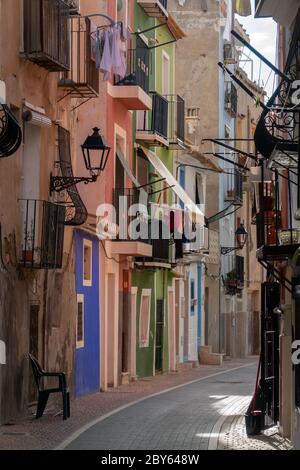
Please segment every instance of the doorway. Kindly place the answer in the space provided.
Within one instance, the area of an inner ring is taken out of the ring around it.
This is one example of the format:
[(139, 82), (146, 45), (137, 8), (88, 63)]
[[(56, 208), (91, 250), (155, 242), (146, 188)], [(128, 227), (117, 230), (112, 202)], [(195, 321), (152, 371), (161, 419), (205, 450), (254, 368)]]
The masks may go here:
[(176, 366), (180, 361), (180, 282), (179, 280), (175, 280), (175, 346), (176, 362)]
[(162, 300), (157, 300), (156, 313), (156, 335), (155, 358), (155, 370), (158, 374), (159, 373), (163, 371), (163, 343), (164, 321), (164, 301)]
[(108, 323), (107, 328), (108, 332), (107, 353), (107, 382), (109, 387), (113, 387), (115, 384), (115, 342), (114, 338), (115, 334), (115, 274), (108, 274), (108, 288), (107, 321)]
[(129, 280), (129, 270), (122, 270), (123, 284), (123, 288), (120, 294), (120, 316), (119, 321), (120, 335), (120, 339), (119, 343), (120, 347), (119, 354), (119, 363), (121, 366), (121, 379), (123, 374), (128, 374), (129, 370), (130, 343), (130, 332), (129, 328), (130, 316), (130, 303)]
[(207, 287), (205, 287), (205, 345), (209, 345), (209, 288)]
[(184, 339), (183, 358), (183, 362), (187, 362), (189, 358), (189, 278), (188, 278), (184, 280), (184, 296), (185, 302), (183, 303), (184, 313)]
[[(30, 317), (29, 322), (30, 320), (29, 335), (29, 353), (33, 355), (37, 359), (39, 360), (39, 315), (40, 305), (30, 305)], [(31, 368), (30, 366), (29, 371), (29, 386), (28, 393), (29, 403), (36, 401), (36, 386)]]

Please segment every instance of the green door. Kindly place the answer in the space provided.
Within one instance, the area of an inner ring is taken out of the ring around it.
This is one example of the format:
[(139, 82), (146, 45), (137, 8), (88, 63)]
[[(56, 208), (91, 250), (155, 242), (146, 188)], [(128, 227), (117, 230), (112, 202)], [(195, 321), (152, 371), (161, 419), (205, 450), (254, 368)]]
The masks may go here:
[(164, 320), (164, 311), (163, 307), (164, 305), (164, 301), (162, 300), (157, 300), (156, 317), (156, 337), (155, 360), (155, 368), (156, 372), (162, 372), (163, 368), (163, 342)]

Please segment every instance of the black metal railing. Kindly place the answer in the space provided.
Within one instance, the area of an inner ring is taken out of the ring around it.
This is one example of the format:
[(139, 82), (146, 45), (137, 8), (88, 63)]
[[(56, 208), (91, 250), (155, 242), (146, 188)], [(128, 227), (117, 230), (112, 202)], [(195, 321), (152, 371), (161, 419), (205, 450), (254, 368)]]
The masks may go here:
[[(280, 200), (281, 186), (277, 177), (275, 181), (271, 183), (261, 183), (259, 186), (260, 195), (259, 196), (260, 202), (259, 207), (259, 211), (256, 215), (257, 243), (257, 249), (264, 247), (272, 247), (300, 245), (300, 229), (293, 225), (293, 213), (292, 211), (293, 201), (290, 194), (286, 203), (287, 210), (285, 219), (284, 221)], [(276, 252), (274, 252), (274, 256), (276, 256)]]
[(242, 205), (243, 201), (243, 174), (239, 171), (235, 169), (226, 170), (226, 174), (224, 175), (225, 181), (225, 193), (224, 197), (225, 201), (230, 202), (235, 205)]
[(21, 128), (16, 118), (7, 105), (2, 105), (0, 102), (0, 157), (7, 157), (13, 155), (17, 151), (21, 144), (22, 140), (22, 133)]
[(236, 116), (237, 112), (237, 103), (238, 99), (237, 90), (235, 86), (234, 86), (232, 82), (228, 82), (226, 83), (225, 96), (225, 109), (234, 117)]
[(166, 95), (165, 97), (168, 101), (169, 105), (168, 134), (169, 145), (175, 147), (183, 145), (185, 140), (185, 102), (183, 98), (178, 95), (171, 94), (173, 95)]
[(226, 257), (227, 267), (227, 272), (223, 279), (223, 284), (227, 294), (234, 295), (238, 293), (238, 291), (244, 288), (245, 279), (244, 278), (244, 257), (234, 255)]
[[(291, 85), (299, 78), (299, 74), (300, 28), (300, 11), (298, 10), (297, 16), (294, 22), (294, 29), (289, 44), (289, 50), (287, 54), (287, 59), (282, 75), (277, 74), (278, 86), (264, 107), (263, 111), (257, 125), (254, 137), (255, 143), (258, 150), (266, 159), (270, 158), (274, 151), (281, 153), (285, 158), (290, 159), (290, 163), (285, 163), (284, 166), (293, 166), (293, 160), (289, 156), (297, 155), (299, 146), (300, 134), (300, 129), (298, 108), (295, 104), (294, 96), (295, 88)], [(257, 2), (259, 6), (261, 2)]]
[(167, 10), (168, 4), (168, 0), (159, 0), (159, 2), (165, 10)]
[(152, 247), (152, 259), (155, 261), (169, 263), (170, 261), (170, 240), (167, 240), (162, 239), (158, 240), (153, 240), (151, 241)]
[(140, 111), (142, 114), (142, 119), (139, 120), (137, 128), (137, 132), (141, 132), (149, 134), (154, 134), (158, 135), (167, 140), (168, 138), (168, 127), (169, 105), (168, 101), (166, 98), (155, 92), (151, 92), (152, 98), (152, 111)]
[[(114, 189), (113, 196), (114, 205), (116, 212), (116, 224), (118, 228), (115, 239), (119, 241), (140, 241), (144, 243), (150, 243), (149, 226), (149, 208), (147, 200), (147, 196), (143, 189), (140, 190), (135, 188), (123, 188), (121, 189)], [(135, 220), (134, 224), (131, 223)], [(138, 224), (138, 218), (140, 221)]]
[(19, 261), (21, 266), (25, 268), (40, 269), (59, 269), (62, 268), (64, 236), (65, 212), (65, 207), (61, 205), (51, 203), (46, 201), (34, 200), (21, 200), (22, 226), (22, 232), (21, 251)]
[(119, 76), (115, 76), (115, 85), (122, 86), (139, 86), (147, 93), (149, 93), (150, 60), (150, 50), (143, 42), (143, 41), (138, 38), (137, 39), (136, 49), (130, 48), (127, 52), (127, 63), (126, 76), (121, 80)]
[[(78, 191), (76, 184), (75, 184), (67, 188), (68, 199), (66, 202), (66, 215), (65, 224), (71, 226), (80, 226), (87, 220), (88, 214), (87, 209)], [(59, 166), (61, 171), (61, 175), (67, 179), (74, 178), (71, 154), (70, 132), (66, 129), (58, 125), (58, 139), (59, 161)]]
[(61, 71), (68, 70), (70, 65), (69, 17), (69, 8), (63, 0), (24, 0), (24, 51), (26, 58), (51, 71)]
[(96, 66), (96, 59), (93, 55), (93, 42), (95, 38), (91, 34), (91, 23), (90, 19), (86, 18), (75, 17), (70, 20), (71, 29), (70, 34), (70, 57), (70, 72), (64, 72), (59, 82), (59, 86), (68, 89), (68, 94), (76, 98), (87, 98), (97, 96), (99, 92), (99, 72)]

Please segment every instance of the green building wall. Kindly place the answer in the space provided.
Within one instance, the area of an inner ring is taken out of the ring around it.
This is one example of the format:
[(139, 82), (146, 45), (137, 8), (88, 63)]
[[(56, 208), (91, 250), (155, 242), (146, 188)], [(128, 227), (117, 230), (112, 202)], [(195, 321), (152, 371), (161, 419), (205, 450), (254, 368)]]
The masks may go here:
[[(155, 371), (155, 349), (156, 327), (156, 310), (157, 300), (164, 300), (164, 306), (163, 361), (163, 372), (169, 371), (169, 318), (168, 295), (168, 289), (172, 284), (173, 277), (169, 269), (157, 269), (156, 270), (134, 271), (132, 277), (132, 286), (138, 288), (137, 297), (137, 373), (138, 377), (143, 377), (152, 376)], [(170, 94), (175, 94), (175, 43), (170, 43), (163, 46), (152, 49), (152, 54), (150, 72), (150, 91), (155, 91), (162, 94), (163, 88), (162, 78), (163, 50), (167, 53), (170, 59)], [(151, 307), (150, 320), (149, 347), (145, 348), (139, 348), (139, 329), (140, 317), (141, 295), (143, 289), (151, 289)], [(134, 31), (142, 31), (159, 24), (157, 19), (149, 17), (139, 5), (135, 1)], [(151, 150), (156, 153), (172, 174), (174, 166), (174, 152), (164, 148), (156, 148), (151, 148)], [(167, 43), (173, 39), (167, 27), (156, 28), (153, 33), (160, 44)], [(173, 198), (172, 191), (168, 191), (168, 200), (169, 204), (173, 204)], [(135, 151), (133, 148), (133, 169), (136, 170), (136, 158)], [(135, 137), (136, 129), (136, 113), (133, 121), (133, 134)], [(149, 171), (155, 174), (155, 169), (150, 165)], [(153, 197), (151, 202), (157, 202), (157, 198)], [(155, 189), (159, 190), (160, 186)]]

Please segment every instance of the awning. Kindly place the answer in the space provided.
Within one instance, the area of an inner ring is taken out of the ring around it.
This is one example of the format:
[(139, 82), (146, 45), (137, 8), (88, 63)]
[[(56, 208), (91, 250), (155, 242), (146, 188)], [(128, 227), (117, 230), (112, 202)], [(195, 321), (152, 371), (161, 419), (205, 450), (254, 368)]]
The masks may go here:
[(158, 172), (162, 178), (164, 178), (168, 184), (175, 193), (179, 198), (184, 205), (186, 210), (192, 213), (193, 217), (195, 217), (195, 222), (201, 225), (205, 226), (205, 218), (202, 212), (192, 200), (189, 196), (180, 185), (175, 178), (165, 166), (157, 155), (148, 149), (147, 149), (142, 146), (140, 148), (146, 156), (150, 162)]
[(140, 193), (139, 194), (139, 203), (145, 205), (147, 205), (148, 195), (144, 188), (142, 188), (139, 182), (134, 175), (126, 161), (124, 156), (119, 146), (117, 144), (117, 148), (116, 152), (117, 156), (125, 171), (129, 178), (132, 182), (135, 187), (139, 189)]
[(134, 186), (139, 187), (141, 186), (138, 181), (133, 174), (129, 166), (126, 161), (124, 156), (119, 146), (117, 144), (117, 151), (116, 149), (117, 156), (125, 171), (130, 179), (134, 185)]

